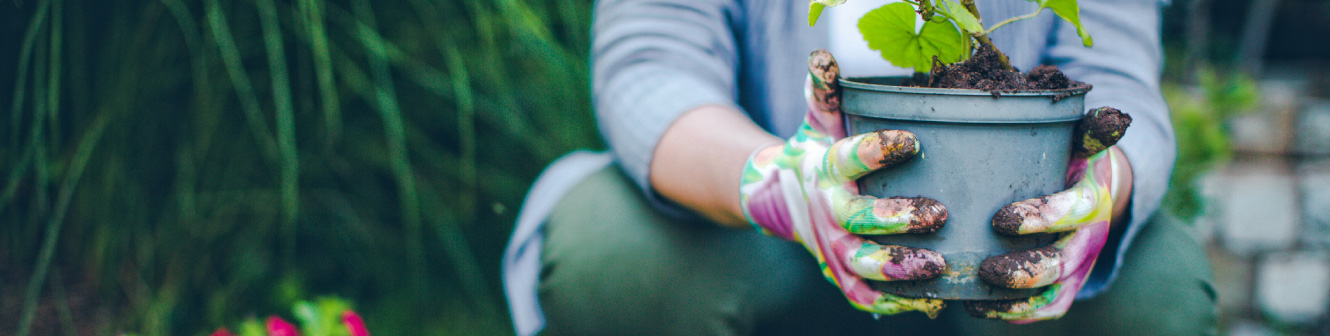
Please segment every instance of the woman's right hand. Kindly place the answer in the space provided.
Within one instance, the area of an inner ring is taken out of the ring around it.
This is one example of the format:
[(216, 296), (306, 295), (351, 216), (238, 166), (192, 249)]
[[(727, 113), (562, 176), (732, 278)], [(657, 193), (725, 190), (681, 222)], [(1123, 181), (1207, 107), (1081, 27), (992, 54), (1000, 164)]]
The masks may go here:
[(754, 227), (767, 234), (802, 243), (818, 261), (824, 276), (841, 290), (852, 305), (861, 310), (882, 314), (894, 314), (909, 311), (920, 311), (933, 316), (944, 307), (942, 299), (906, 298), (873, 290), (864, 280), (890, 281), (927, 279), (939, 276), (947, 266), (942, 256), (930, 250), (890, 245), (880, 245), (859, 236), (866, 235), (933, 233), (947, 221), (947, 211), (943, 205), (933, 199), (896, 197), (882, 199), (859, 195), (854, 181), (871, 172), (909, 159), (919, 152), (919, 143), (912, 132), (885, 130), (845, 138), (839, 103), (838, 67), (829, 52), (817, 49), (810, 56), (806, 95), (809, 104), (805, 122), (794, 136), (781, 145), (765, 147), (753, 153), (745, 166), (740, 187), (740, 203), (745, 217)]

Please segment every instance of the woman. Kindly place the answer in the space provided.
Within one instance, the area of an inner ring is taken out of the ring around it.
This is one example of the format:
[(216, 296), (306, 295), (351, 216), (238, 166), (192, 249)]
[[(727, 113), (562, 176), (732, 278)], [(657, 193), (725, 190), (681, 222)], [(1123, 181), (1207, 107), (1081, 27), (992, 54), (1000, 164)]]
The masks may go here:
[[(923, 271), (942, 262), (929, 251), (864, 243), (833, 210), (851, 206), (849, 194), (835, 187), (894, 160), (859, 160), (860, 168), (841, 174), (802, 174), (801, 167), (822, 172), (821, 163), (847, 159), (832, 148), (884, 148), (879, 152), (859, 152), (877, 158), (906, 158), (920, 152), (908, 131), (845, 136), (831, 86), (838, 74), (824, 71), (833, 61), (808, 61), (807, 52), (824, 47), (841, 60), (845, 76), (901, 74), (867, 48), (854, 27), (859, 15), (882, 4), (857, 1), (830, 10), (818, 27), (807, 27), (807, 5), (782, 1), (610, 0), (597, 2), (593, 32), (593, 92), (600, 128), (613, 157), (577, 153), (551, 166), (529, 194), (504, 267), (507, 287), (518, 333), (585, 334), (820, 334), (868, 331), (877, 334), (1061, 334), (1213, 334), (1215, 310), (1209, 270), (1199, 244), (1175, 223), (1154, 217), (1176, 155), (1167, 110), (1158, 88), (1161, 61), (1159, 1), (1080, 1), (1081, 20), (1095, 38), (1095, 48), (1083, 48), (1074, 28), (1049, 13), (1005, 27), (990, 36), (1017, 68), (1028, 69), (1040, 64), (1058, 65), (1069, 77), (1094, 85), (1085, 106), (1114, 106), (1133, 115), (1133, 127), (1117, 145), (1083, 164), (1100, 175), (1102, 197), (1082, 202), (1112, 210), (1112, 217), (1059, 220), (1071, 230), (1096, 237), (1104, 248), (1075, 246), (1086, 255), (1045, 259), (1050, 264), (1084, 265), (1082, 271), (1040, 275), (1039, 285), (1059, 284), (1046, 301), (966, 305), (973, 315), (1016, 322), (1050, 321), (1018, 325), (972, 318), (959, 309), (943, 310), (937, 320), (910, 311), (936, 312), (941, 302), (874, 292), (862, 284), (864, 280), (907, 280), (936, 276)], [(846, 257), (855, 254), (908, 254), (918, 259), (898, 264), (898, 272), (865, 272)], [(985, 21), (994, 22), (1034, 11), (1036, 4), (1020, 1), (977, 1)], [(897, 211), (927, 224), (946, 204), (922, 203), (887, 209), (885, 202), (869, 201), (871, 211)]]

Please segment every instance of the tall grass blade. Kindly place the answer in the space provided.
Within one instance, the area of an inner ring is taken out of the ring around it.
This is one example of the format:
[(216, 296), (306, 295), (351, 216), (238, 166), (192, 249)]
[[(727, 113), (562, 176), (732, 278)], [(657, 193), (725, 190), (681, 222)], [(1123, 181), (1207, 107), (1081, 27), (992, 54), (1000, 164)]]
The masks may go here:
[[(409, 56), (409, 54), (378, 33), (375, 28), (339, 8), (330, 6), (328, 14), (345, 29), (351, 32), (352, 37), (362, 44), (366, 52), (377, 57), (384, 59), (388, 64), (402, 69), (402, 73), (410, 80), (436, 94), (443, 96), (452, 94), (452, 90), (448, 85), (449, 79), (446, 74), (430, 65)], [(331, 48), (335, 54), (337, 48)]]
[(457, 104), (457, 115), (458, 141), (460, 145), (461, 159), (460, 180), (464, 186), (461, 192), (460, 203), (458, 207), (462, 221), (469, 222), (474, 218), (478, 195), (477, 190), (476, 154), (477, 149), (475, 129), (475, 107), (472, 99), (473, 95), (465, 62), (455, 45), (444, 49), (449, 70), (453, 77), (453, 86), (456, 90), (455, 97)]
[[(471, 249), (466, 244), (465, 240), (460, 240), (460, 223), (473, 222), (479, 195), (477, 191), (477, 167), (476, 156), (477, 138), (475, 132), (475, 105), (473, 99), (474, 95), (468, 70), (457, 45), (452, 40), (452, 31), (442, 26), (444, 19), (438, 14), (444, 12), (432, 3), (424, 0), (411, 0), (415, 11), (436, 41), (436, 45), (444, 56), (445, 62), (450, 76), (456, 108), (457, 139), (460, 149), (458, 175), (456, 179), (463, 187), (457, 191), (458, 197), (456, 211), (459, 215), (451, 221), (439, 221), (433, 220), (448, 253), (469, 293), (480, 293), (484, 283), (472, 283), (478, 281), (475, 276), (479, 269)], [(438, 204), (443, 201), (435, 199), (427, 203)], [(487, 301), (473, 298), (479, 305)], [(438, 226), (450, 226), (446, 228)]]
[[(500, 91), (509, 90), (513, 87), (509, 82), (510, 77), (505, 66), (505, 62), (500, 52), (505, 48), (499, 44), (499, 38), (495, 30), (503, 26), (497, 23), (508, 21), (501, 18), (501, 15), (493, 13), (485, 7), (483, 3), (469, 1), (464, 3), (471, 9), (471, 15), (476, 22), (475, 26), (479, 44), (476, 48), (479, 55), (475, 57), (485, 71), (484, 75), (491, 89)], [(488, 114), (497, 117), (506, 133), (513, 134), (525, 133), (535, 135), (524, 119), (516, 114), (521, 110), (515, 96), (510, 94), (498, 94), (496, 98), (497, 108), (490, 110)]]
[(36, 305), (50, 265), (55, 252), (55, 246), (59, 240), (60, 230), (76, 188), (84, 170), (107, 125), (110, 117), (106, 114), (101, 114), (84, 134), (83, 139), (79, 144), (61, 187), (58, 201), (48, 222), (35, 269), (27, 288), (17, 335), (25, 336), (29, 334), (31, 326), (36, 310)]
[(16, 194), (22, 178), (26, 173), (26, 169), (31, 163), (34, 151), (34, 147), (27, 147), (20, 158), (16, 161), (8, 179), (8, 183), (0, 196), (0, 214), (4, 213), (4, 210)]
[(161, 3), (171, 12), (182, 32), (182, 37), (185, 41), (186, 46), (190, 49), (191, 61), (196, 61), (197, 57), (197, 49), (200, 48), (199, 41), (201, 35), (198, 29), (198, 25), (195, 21), (187, 6), (179, 0), (161, 0)]
[[(45, 126), (49, 98), (47, 94), (49, 78), (49, 60), (50, 44), (40, 42), (36, 49), (34, 65), (33, 88), (33, 108), (31, 112), (32, 127), (31, 132), (31, 145), (34, 151), (33, 160), (34, 178), (32, 182), (33, 190), (31, 199), (34, 203), (30, 218), (33, 227), (40, 225), (39, 223), (45, 216), (49, 217), (48, 206), (49, 206), (48, 187), (51, 180), (49, 176), (48, 152), (49, 141)], [(39, 40), (44, 39), (49, 42), (50, 27), (39, 34)]]
[(51, 272), (50, 277), (53, 289), (53, 294), (56, 308), (61, 327), (66, 336), (77, 336), (77, 328), (74, 322), (74, 318), (72, 310), (70, 307), (69, 300), (62, 275), (58, 266)]
[[(404, 74), (416, 84), (440, 96), (452, 96), (457, 93), (449, 84), (453, 81), (446, 74), (428, 65), (409, 57), (406, 53), (376, 32), (374, 28), (352, 18), (347, 14), (330, 7), (329, 15), (356, 33), (352, 36), (365, 46), (367, 52), (387, 60), (391, 64), (401, 69)], [(493, 97), (495, 101), (486, 108), (476, 110), (495, 111), (505, 111), (500, 113), (484, 113), (476, 116), (486, 118), (488, 123), (499, 129), (515, 143), (530, 144), (544, 143), (538, 132), (521, 118), (519, 105), (511, 92), (506, 78), (507, 74), (497, 68), (505, 66), (499, 54), (497, 44), (478, 48), (485, 51), (490, 59), (478, 66), (487, 71), (486, 78), (495, 81), (490, 87), (505, 91)], [(551, 158), (557, 154), (554, 148), (549, 146), (528, 146), (527, 150), (534, 152), (538, 157)], [(343, 61), (338, 64), (348, 64)], [(351, 80), (344, 82), (351, 84)]]
[(59, 124), (61, 71), (62, 67), (63, 25), (63, 5), (61, 0), (54, 0), (52, 4), (52, 13), (49, 40), (50, 46), (48, 66), (47, 110), (50, 147), (60, 148)]
[[(457, 270), (457, 277), (461, 284), (462, 289), (475, 306), (477, 311), (487, 313), (500, 313), (498, 307), (491, 301), (495, 297), (491, 293), (475, 253), (461, 230), (458, 216), (450, 216), (444, 212), (444, 208), (431, 208), (427, 212), (430, 216), (430, 221), (434, 223), (433, 227), (440, 245), (446, 252), (450, 261)], [(434, 192), (427, 190), (422, 194), (426, 201), (432, 204), (446, 203)]]
[[(377, 53), (371, 52), (369, 59), (371, 74), (375, 83), (375, 94), (379, 111), (381, 115), (388, 149), (388, 155), (398, 185), (401, 204), (402, 219), (405, 227), (404, 237), (408, 258), (417, 287), (423, 286), (424, 260), (421, 238), (421, 222), (418, 197), (413, 169), (408, 158), (404, 124), (401, 115), (396, 93), (387, 61)], [(370, 34), (375, 25), (374, 14), (367, 0), (355, 0), (352, 7), (356, 17), (365, 24), (356, 33), (363, 37)]]
[(286, 60), (276, 7), (272, 0), (258, 0), (257, 4), (268, 57), (275, 107), (277, 134), (277, 142), (279, 146), (281, 173), (281, 190), (284, 213), (283, 219), (284, 257), (290, 266), (294, 262), (295, 252), (297, 219), (299, 208), (299, 194), (298, 188), (299, 170), (295, 134), (294, 108), (291, 97), (290, 82), (286, 66)]
[(11, 143), (16, 145), (21, 143), (19, 139), (21, 119), (23, 103), (31, 59), (33, 54), (37, 35), (48, 14), (49, 0), (43, 0), (38, 3), (36, 12), (26, 31), (22, 45), (19, 51), (19, 61), (15, 72), (16, 80), (11, 108)]
[[(194, 86), (197, 112), (208, 124), (199, 125), (200, 132), (195, 139), (204, 139), (204, 145), (198, 145), (199, 141), (193, 141), (177, 150), (175, 155), (176, 171), (175, 185), (176, 189), (174, 197), (178, 206), (178, 220), (183, 223), (197, 223), (197, 203), (195, 187), (198, 169), (195, 165), (195, 148), (206, 148), (206, 141), (215, 129), (216, 114), (203, 109), (210, 107), (206, 99), (210, 92), (208, 82), (207, 58), (200, 41), (202, 37), (197, 22), (186, 5), (179, 0), (161, 0), (162, 4), (167, 8), (175, 19), (188, 50)], [(197, 229), (198, 225), (191, 225), (190, 228)], [(193, 233), (198, 234), (197, 230)]]
[(342, 132), (342, 122), (340, 102), (333, 74), (329, 43), (325, 30), (323, 11), (320, 7), (322, 1), (308, 0), (300, 0), (299, 7), (305, 22), (319, 89), (322, 113), (325, 123), (325, 142), (330, 145), (338, 141)]
[(259, 101), (247, 73), (245, 72), (242, 59), (218, 0), (205, 0), (209, 26), (237, 94), (240, 99), (241, 105), (262, 153), (269, 162), (278, 162), (278, 152), (277, 145), (271, 134), (266, 121), (263, 117)]
[[(49, 1), (44, 0), (39, 2), (37, 10), (27, 28), (23, 42), (19, 52), (19, 60), (16, 70), (16, 77), (11, 110), (10, 136), (12, 145), (19, 146), (23, 143), (20, 139), (20, 129), (23, 105), (31, 61), (35, 51), (37, 37), (48, 15)], [(17, 164), (13, 166), (3, 195), (0, 195), (0, 213), (13, 198), (34, 157), (38, 149), (36, 145), (40, 135), (39, 131), (41, 126), (39, 120), (34, 120), (31, 133), (32, 142), (21, 151), (20, 158), (16, 160)], [(16, 147), (14, 152), (19, 152)]]

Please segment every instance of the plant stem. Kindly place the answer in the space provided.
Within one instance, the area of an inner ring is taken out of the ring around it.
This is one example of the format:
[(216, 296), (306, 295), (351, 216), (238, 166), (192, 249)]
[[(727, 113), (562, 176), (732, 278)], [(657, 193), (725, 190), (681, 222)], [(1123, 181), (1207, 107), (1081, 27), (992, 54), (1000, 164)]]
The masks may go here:
[(1040, 14), (1043, 8), (1040, 8), (1035, 11), (1031, 13), (1024, 15), (1010, 18), (1002, 21), (993, 26), (988, 28), (984, 33), (985, 35), (990, 34), (998, 28), (1010, 23), (1033, 18)]
[(931, 0), (918, 0), (920, 1), (916, 4), (919, 9), (919, 12), (922, 18), (926, 21), (930, 21), (934, 15), (935, 11), (932, 4), (931, 5)]
[(960, 0), (963, 7), (973, 15), (976, 19), (982, 26), (982, 17), (980, 13), (974, 4), (974, 0)]
[[(995, 46), (985, 32), (972, 32), (973, 37), (981, 46), (985, 46), (992, 49), (997, 54), (1000, 66), (1005, 70), (1015, 70), (1010, 64), (1009, 58)], [(961, 0), (961, 3), (976, 19), (982, 26), (982, 18), (980, 13), (976, 7), (975, 8), (974, 0)]]

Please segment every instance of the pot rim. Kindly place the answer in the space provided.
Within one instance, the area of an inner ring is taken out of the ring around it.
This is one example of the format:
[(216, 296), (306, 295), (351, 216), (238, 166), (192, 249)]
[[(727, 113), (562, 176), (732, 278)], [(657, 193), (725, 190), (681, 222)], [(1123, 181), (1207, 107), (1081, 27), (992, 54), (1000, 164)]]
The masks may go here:
[(1088, 85), (1071, 89), (1006, 91), (994, 92), (972, 89), (928, 88), (899, 86), (890, 84), (898, 84), (909, 77), (858, 77), (840, 80), (842, 92), (841, 109), (848, 116), (893, 120), (974, 124), (1016, 124), (1068, 122), (1078, 120), (1085, 114), (1084, 97), (1093, 88)]
[[(864, 79), (879, 78), (899, 79), (904, 80), (910, 77), (890, 76), (868, 76), (862, 77), (839, 78), (839, 83), (843, 87), (869, 91), (946, 95), (971, 96), (993, 96), (992, 92), (984, 90), (973, 89), (939, 88), (919, 87), (869, 83), (860, 81)], [(1001, 96), (1046, 96), (1073, 95), (1087, 93), (1092, 89), (1092, 85), (1086, 84), (1073, 88), (1050, 90), (996, 90)]]

